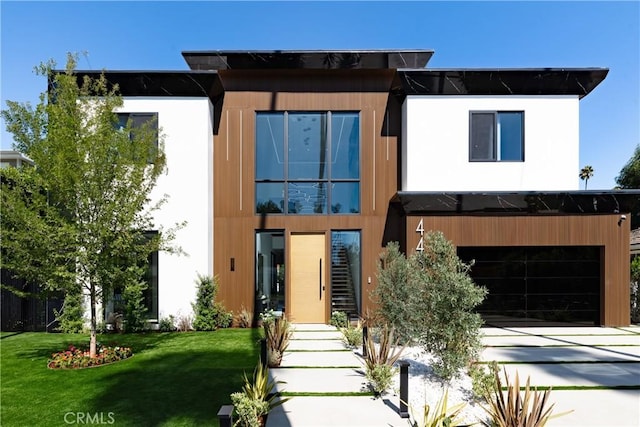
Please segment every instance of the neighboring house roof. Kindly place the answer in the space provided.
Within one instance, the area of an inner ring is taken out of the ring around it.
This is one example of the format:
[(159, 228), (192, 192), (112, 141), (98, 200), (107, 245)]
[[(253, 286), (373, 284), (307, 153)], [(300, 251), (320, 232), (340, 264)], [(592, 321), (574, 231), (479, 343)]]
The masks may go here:
[(631, 231), (630, 240), (630, 252), (632, 255), (636, 255), (640, 254), (640, 228)]
[(29, 158), (20, 152), (13, 150), (0, 150), (0, 167), (11, 166), (16, 166), (18, 167), (24, 164), (28, 165), (33, 166), (34, 162)]

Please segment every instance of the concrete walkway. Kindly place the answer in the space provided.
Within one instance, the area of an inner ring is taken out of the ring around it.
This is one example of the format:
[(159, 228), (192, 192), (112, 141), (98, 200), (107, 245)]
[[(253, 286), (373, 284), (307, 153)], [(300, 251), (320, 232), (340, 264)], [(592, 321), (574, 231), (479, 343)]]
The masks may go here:
[(552, 327), (548, 328), (483, 328), (485, 348), (481, 358), (486, 361), (496, 360), (502, 364), (513, 379), (517, 371), (523, 384), (530, 375), (532, 386), (553, 387), (549, 401), (555, 402), (554, 413), (572, 412), (549, 422), (547, 426), (587, 426), (598, 427), (621, 426), (640, 426), (640, 327), (614, 328), (588, 327)]
[[(620, 426), (640, 426), (640, 327), (623, 328), (484, 328), (482, 360), (497, 361), (504, 366), (511, 378), (518, 372), (523, 385), (529, 375), (533, 386), (555, 387), (550, 396), (551, 402), (555, 402), (554, 413), (574, 411), (550, 421), (547, 426), (588, 426), (597, 427)], [(298, 324), (281, 367), (272, 369), (271, 373), (276, 380), (287, 381), (278, 388), (287, 392), (302, 393), (270, 413), (266, 427), (385, 426), (409, 426), (408, 420), (399, 418), (397, 396), (381, 399), (356, 395), (367, 390), (362, 360), (342, 343), (340, 332), (328, 325), (302, 325)]]
[[(285, 353), (281, 367), (269, 370), (276, 380), (287, 382), (279, 386), (280, 390), (292, 393), (306, 393), (314, 395), (296, 396), (270, 413), (268, 418), (267, 427), (274, 427), (377, 426), (409, 426), (407, 420), (401, 419), (394, 405), (383, 399), (375, 399), (370, 396), (356, 395), (368, 391), (362, 360), (342, 343), (342, 334), (334, 327), (326, 325), (316, 325), (296, 324), (292, 340), (288, 349)], [(339, 396), (335, 394), (351, 394)]]

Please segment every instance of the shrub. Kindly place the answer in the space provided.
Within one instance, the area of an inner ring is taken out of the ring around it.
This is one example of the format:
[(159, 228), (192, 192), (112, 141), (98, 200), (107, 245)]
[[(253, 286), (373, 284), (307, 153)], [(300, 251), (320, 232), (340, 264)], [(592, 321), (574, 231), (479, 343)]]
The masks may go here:
[(468, 367), (468, 374), (472, 382), (472, 393), (476, 399), (485, 399), (487, 395), (491, 390), (493, 386), (495, 375), (499, 370), (497, 362), (493, 361), (488, 364), (484, 364), (476, 362), (472, 364)]
[(196, 302), (192, 304), (193, 312), (194, 310), (193, 329), (200, 331), (212, 331), (221, 328), (225, 328), (231, 325), (233, 318), (233, 314), (227, 311), (221, 303), (215, 302), (219, 285), (217, 277), (213, 278), (209, 276), (198, 275), (197, 284), (197, 293)]
[(333, 311), (331, 316), (330, 323), (332, 325), (338, 328), (342, 328), (347, 327), (348, 323), (348, 321), (346, 313), (339, 311)]
[(175, 317), (172, 315), (170, 315), (167, 317), (162, 318), (159, 322), (159, 330), (162, 332), (171, 332), (176, 331), (175, 321)]
[(461, 369), (468, 366), (472, 361), (477, 359), (481, 349), (480, 330), (482, 319), (474, 310), (484, 299), (486, 292), (484, 288), (476, 286), (469, 274), (470, 267), (458, 258), (454, 247), (441, 232), (428, 232), (425, 236), (424, 251), (415, 253), (406, 258), (400, 252), (397, 243), (389, 244), (378, 265), (378, 276), (379, 284), (373, 294), (378, 302), (378, 315), (397, 330), (399, 336), (404, 342), (415, 340), (428, 352), (432, 353), (435, 358), (434, 367), (435, 373), (445, 379), (449, 379), (460, 374)]
[(352, 347), (358, 347), (362, 345), (363, 333), (362, 329), (359, 325), (356, 327), (349, 325), (345, 328), (340, 328), (343, 335), (344, 340), (347, 346)]
[(64, 333), (78, 333), (82, 332), (84, 325), (84, 316), (83, 298), (81, 289), (78, 285), (77, 289), (70, 289), (65, 295), (63, 305), (60, 311), (54, 309), (54, 314), (59, 323), (57, 330)]
[(397, 369), (392, 366), (384, 364), (366, 368), (366, 378), (369, 380), (371, 389), (376, 395), (380, 395), (390, 388), (393, 383), (393, 376), (397, 373)]
[(237, 421), (233, 426), (242, 427), (262, 427), (261, 418), (268, 413), (269, 405), (266, 401), (251, 399), (245, 394), (241, 392), (237, 392), (230, 395)]
[(92, 358), (88, 349), (81, 349), (74, 346), (70, 345), (67, 351), (52, 354), (52, 358), (48, 362), (47, 366), (52, 369), (76, 369), (103, 365), (126, 359), (132, 356), (133, 354), (130, 348), (117, 346), (113, 347), (109, 347), (98, 345), (96, 351), (96, 356)]
[(124, 306), (124, 331), (128, 333), (135, 333), (144, 331), (148, 329), (147, 318), (147, 309), (144, 302), (144, 289), (145, 291), (148, 285), (144, 282), (140, 282), (136, 283), (130, 283), (124, 286), (122, 293), (122, 299)]

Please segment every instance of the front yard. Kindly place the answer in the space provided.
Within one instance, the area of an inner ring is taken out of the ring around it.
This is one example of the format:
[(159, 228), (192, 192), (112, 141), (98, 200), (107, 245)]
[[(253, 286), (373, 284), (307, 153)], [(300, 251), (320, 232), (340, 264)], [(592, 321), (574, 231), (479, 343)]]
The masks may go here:
[(69, 345), (88, 346), (88, 336), (82, 335), (32, 333), (2, 334), (0, 342), (1, 351), (0, 372), (0, 426), (54, 426), (70, 424), (108, 424), (120, 426), (183, 426), (218, 425), (216, 414), (221, 405), (230, 403), (229, 393), (241, 390), (243, 371), (251, 372), (258, 360), (260, 335), (258, 329), (225, 329), (214, 332), (157, 333), (99, 336), (98, 340), (107, 345), (111, 344), (132, 347), (134, 354), (132, 358), (110, 365), (80, 370), (49, 370), (46, 362), (54, 352), (66, 350)]

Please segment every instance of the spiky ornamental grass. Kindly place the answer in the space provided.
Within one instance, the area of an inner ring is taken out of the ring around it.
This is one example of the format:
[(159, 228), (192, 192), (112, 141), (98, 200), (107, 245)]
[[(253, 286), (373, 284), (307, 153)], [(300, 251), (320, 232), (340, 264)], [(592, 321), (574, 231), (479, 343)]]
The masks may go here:
[(490, 417), (489, 421), (481, 421), (486, 427), (544, 427), (549, 420), (567, 414), (564, 413), (553, 415), (554, 404), (549, 403), (550, 388), (540, 392), (530, 386), (530, 377), (528, 377), (522, 395), (518, 373), (516, 372), (515, 381), (511, 384), (505, 368), (504, 373), (506, 386), (503, 385), (499, 372), (495, 371), (495, 380), (492, 388), (487, 392), (486, 399), (489, 406), (482, 406)]
[(280, 366), (284, 353), (288, 347), (293, 331), (290, 324), (283, 315), (282, 317), (266, 317), (263, 321), (263, 326), (267, 344), (268, 356), (268, 365), (271, 367), (275, 367)]
[(367, 349), (367, 354), (365, 360), (365, 365), (366, 377), (370, 382), (372, 390), (378, 395), (383, 393), (390, 387), (393, 382), (393, 377), (397, 371), (393, 366), (399, 359), (405, 347), (399, 347), (397, 339), (394, 342), (394, 330), (387, 325), (383, 325), (379, 331), (379, 343), (377, 347), (372, 333), (368, 334), (365, 339), (365, 345)]

